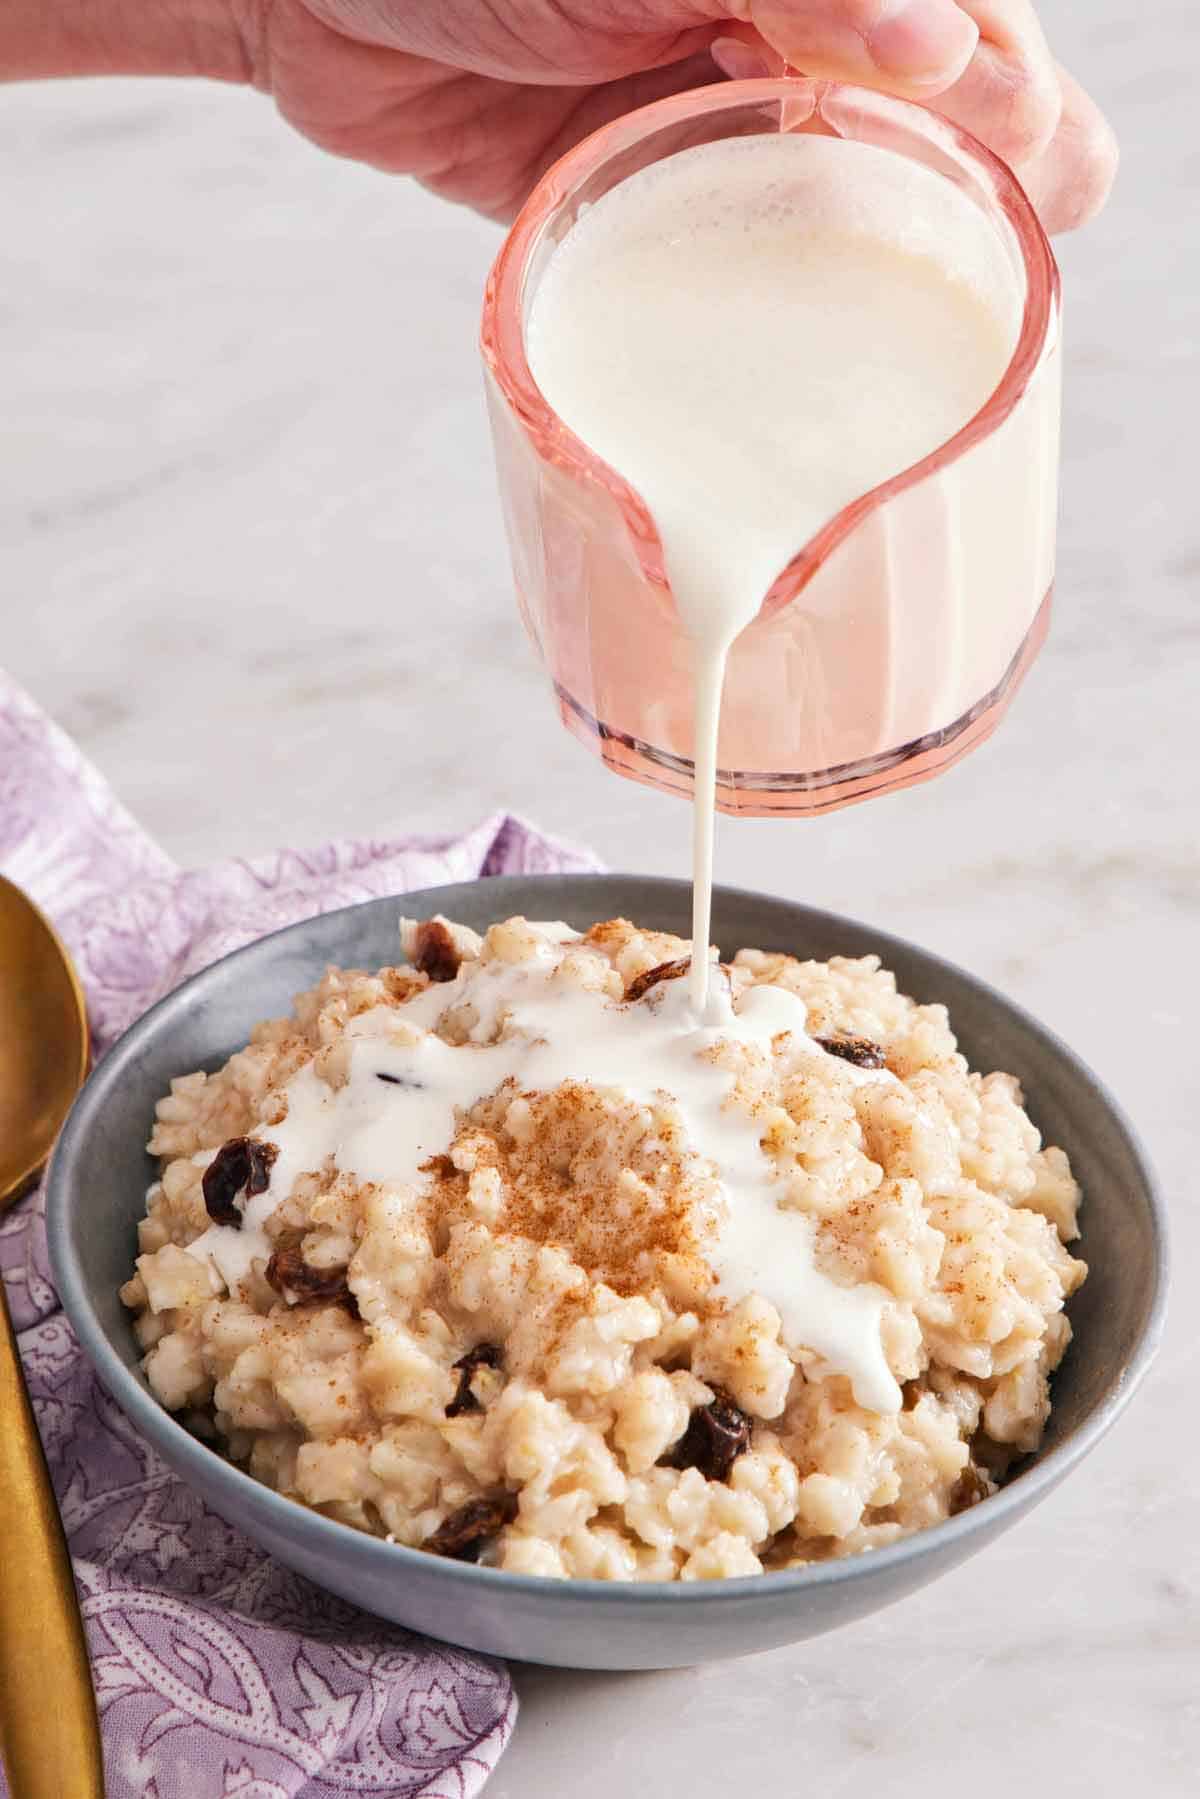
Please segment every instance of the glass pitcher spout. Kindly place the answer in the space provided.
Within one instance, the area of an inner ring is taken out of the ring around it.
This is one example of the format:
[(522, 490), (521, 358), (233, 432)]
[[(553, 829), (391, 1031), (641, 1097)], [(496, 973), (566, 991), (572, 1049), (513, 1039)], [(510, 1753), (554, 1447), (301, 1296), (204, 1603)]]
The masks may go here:
[(722, 719), (718, 805), (741, 814), (816, 813), (926, 778), (955, 762), (993, 730), (1046, 634), (1053, 577), (1058, 465), (1060, 306), (1057, 270), (1036, 216), (1012, 174), (974, 139), (926, 110), (854, 87), (794, 79), (728, 83), (665, 100), (612, 124), (571, 151), (538, 185), (503, 247), (488, 282), (482, 338), (489, 409), (519, 604), (529, 635), (553, 682), (564, 723), (617, 773), (686, 795), (692, 788), (692, 657), (673, 602), (654, 518), (638, 493), (573, 434), (546, 402), (528, 369), (524, 335), (530, 300), (553, 251), (586, 205), (641, 168), (694, 144), (759, 133), (816, 132), (872, 144), (938, 172), (970, 198), (996, 235), (1021, 300), (1016, 346), (998, 386), (965, 426), (930, 455), (842, 506), (778, 574), (729, 656)]

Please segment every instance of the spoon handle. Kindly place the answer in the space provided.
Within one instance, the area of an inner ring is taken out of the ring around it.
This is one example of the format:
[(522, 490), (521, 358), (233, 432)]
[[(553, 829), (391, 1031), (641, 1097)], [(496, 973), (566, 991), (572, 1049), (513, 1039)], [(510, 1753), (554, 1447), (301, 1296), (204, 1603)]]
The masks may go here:
[(69, 1553), (20, 1364), (13, 1330), (0, 1278), (0, 1745), (13, 1799), (104, 1799), (101, 1743), (82, 1624)]

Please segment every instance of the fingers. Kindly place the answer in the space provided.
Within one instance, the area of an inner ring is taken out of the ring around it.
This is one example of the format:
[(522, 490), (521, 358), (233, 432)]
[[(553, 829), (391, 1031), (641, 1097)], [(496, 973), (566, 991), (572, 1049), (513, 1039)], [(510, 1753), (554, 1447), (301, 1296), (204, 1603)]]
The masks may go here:
[(960, 79), (976, 51), (979, 35), (976, 24), (957, 0), (751, 0), (722, 9), (747, 19), (767, 43), (792, 67), (817, 78), (849, 80), (913, 98), (926, 98)]
[[(854, 80), (924, 102), (972, 133), (1015, 170), (1051, 233), (1082, 225), (1102, 207), (1116, 174), (1117, 150), (1114, 135), (1093, 100), (1054, 62), (1031, 0), (923, 0), (908, 6), (874, 0), (752, 0), (749, 5), (730, 5), (739, 21), (721, 29), (712, 47), (713, 62), (730, 78), (778, 74), (785, 64), (818, 78)], [(969, 36), (956, 40), (949, 25), (930, 23), (946, 7), (959, 17)]]
[(1017, 172), (1048, 233), (1060, 233), (1080, 227), (1093, 217), (1106, 202), (1117, 172), (1119, 153), (1115, 135), (1096, 103), (1065, 70), (1059, 69), (1062, 104), (1057, 132), (1040, 156), (1017, 166)]
[(960, 80), (937, 97), (936, 109), (975, 135), (1006, 162), (1015, 167), (1041, 156), (1054, 137), (1062, 110), (1062, 95), (1059, 75), (1030, 0), (962, 0), (979, 26), (980, 40), (977, 53)]
[(980, 47), (964, 75), (952, 88), (936, 97), (937, 110), (975, 135), (1015, 170), (1049, 232), (1065, 231), (1083, 223), (1101, 208), (1111, 188), (1117, 165), (1117, 141), (1099, 109), (1074, 79), (1054, 61), (1030, 0), (961, 0), (980, 28)]
[(753, 27), (792, 67), (815, 77), (856, 81), (928, 103), (970, 130), (1009, 162), (1040, 155), (1054, 135), (1062, 102), (1056, 69), (1031, 0), (749, 0), (748, 17)]

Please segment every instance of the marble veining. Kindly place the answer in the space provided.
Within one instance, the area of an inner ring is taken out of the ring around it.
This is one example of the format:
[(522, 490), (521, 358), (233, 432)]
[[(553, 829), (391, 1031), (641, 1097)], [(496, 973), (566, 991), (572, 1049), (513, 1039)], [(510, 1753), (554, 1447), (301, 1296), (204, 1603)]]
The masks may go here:
[[(404, 185), (323, 156), (285, 131), (257, 97), (199, 85), (115, 82), (0, 91), (0, 154), (10, 178), (0, 259), (2, 658), (78, 739), (172, 854), (194, 862), (347, 832), (462, 826), (503, 805), (590, 842), (611, 865), (674, 874), (687, 869), (687, 809), (608, 776), (559, 730), (512, 603), (474, 350), (479, 298), (498, 230)], [(524, 1710), (489, 1793), (497, 1799), (612, 1799), (631, 1791), (721, 1799), (732, 1790), (903, 1799), (970, 1791), (973, 1799), (1096, 1799), (1129, 1791), (1169, 1799), (1200, 1792), (1200, 1452), (1194, 1427), (1200, 1356), (1187, 1285), (1200, 1280), (1195, 1121), (1200, 1109), (1196, 705), (1200, 641), (1200, 539), (1188, 409), (1200, 369), (1196, 316), (1200, 239), (1181, 161), (1195, 129), (1196, 8), (1044, 0), (1056, 46), (1114, 114), (1126, 160), (1110, 210), (1085, 236), (1061, 243), (1068, 343), (1061, 549), (1053, 636), (1012, 715), (990, 747), (933, 785), (816, 822), (722, 824), (717, 876), (826, 904), (910, 935), (996, 981), (1062, 1033), (1113, 1086), (1145, 1133), (1175, 1207), (1176, 1306), (1161, 1360), (1143, 1396), (1087, 1465), (1018, 1530), (934, 1588), (833, 1637), (739, 1664), (636, 1677), (518, 1670)]]

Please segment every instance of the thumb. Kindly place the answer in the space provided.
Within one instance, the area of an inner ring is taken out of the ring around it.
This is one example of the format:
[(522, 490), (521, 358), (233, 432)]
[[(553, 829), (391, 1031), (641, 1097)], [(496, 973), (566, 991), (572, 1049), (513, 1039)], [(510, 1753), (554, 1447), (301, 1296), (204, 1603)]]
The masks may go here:
[(798, 72), (819, 78), (847, 80), (925, 98), (954, 85), (966, 70), (979, 43), (978, 26), (954, 0), (752, 0), (735, 8), (741, 21), (748, 20), (751, 30), (734, 25), (715, 40), (714, 58), (727, 74), (736, 76), (751, 72), (747, 57), (762, 54), (761, 74), (777, 72), (781, 60)]

